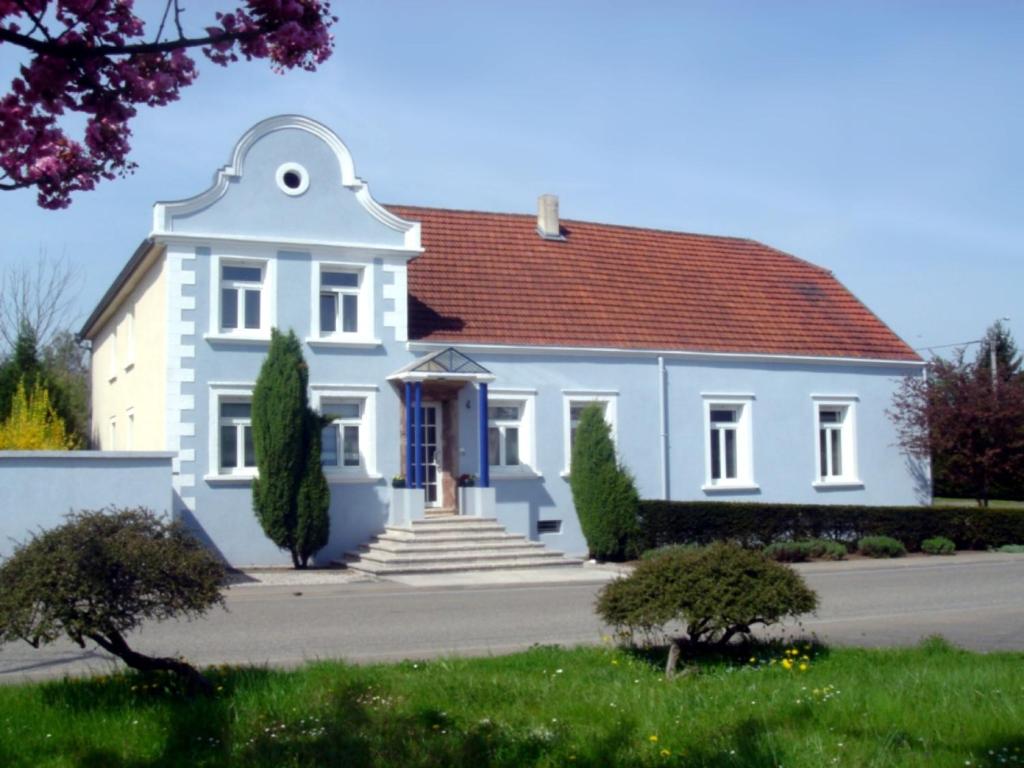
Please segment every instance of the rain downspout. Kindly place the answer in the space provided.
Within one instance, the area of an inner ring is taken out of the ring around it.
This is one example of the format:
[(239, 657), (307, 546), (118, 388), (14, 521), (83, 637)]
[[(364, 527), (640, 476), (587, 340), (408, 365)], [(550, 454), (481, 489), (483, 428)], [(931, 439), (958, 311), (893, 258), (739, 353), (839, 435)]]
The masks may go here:
[(668, 457), (669, 453), (667, 409), (667, 378), (664, 357), (658, 356), (659, 421), (660, 439), (661, 498), (665, 501), (669, 499)]

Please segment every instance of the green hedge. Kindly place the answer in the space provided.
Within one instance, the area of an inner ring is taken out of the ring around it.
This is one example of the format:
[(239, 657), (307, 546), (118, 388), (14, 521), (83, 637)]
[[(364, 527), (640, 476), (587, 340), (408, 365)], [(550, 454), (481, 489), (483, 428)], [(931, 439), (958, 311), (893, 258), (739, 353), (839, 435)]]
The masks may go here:
[(763, 546), (775, 541), (824, 538), (852, 544), (866, 536), (890, 536), (899, 540), (911, 551), (917, 551), (925, 539), (942, 536), (954, 541), (958, 549), (983, 549), (1010, 544), (1024, 544), (1024, 510), (963, 507), (813, 505), (643, 500), (640, 509), (640, 551), (671, 544), (688, 543), (706, 544), (718, 540), (734, 540), (746, 546)]

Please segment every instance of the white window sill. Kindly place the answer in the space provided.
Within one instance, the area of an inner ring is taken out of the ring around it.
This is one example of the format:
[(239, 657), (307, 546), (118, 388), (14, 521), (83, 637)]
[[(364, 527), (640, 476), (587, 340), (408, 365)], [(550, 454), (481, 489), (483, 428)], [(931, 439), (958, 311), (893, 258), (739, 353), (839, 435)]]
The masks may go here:
[(308, 337), (304, 340), (308, 345), (314, 347), (318, 346), (342, 348), (348, 347), (365, 348), (383, 346), (383, 340), (367, 337), (353, 336), (349, 337), (343, 336), (323, 336), (321, 337)]
[(512, 470), (506, 469), (497, 471), (492, 467), (489, 474), (491, 480), (531, 480), (542, 479), (543, 475), (530, 468), (524, 468), (520, 470)]
[(257, 478), (257, 473), (253, 472), (248, 474), (208, 474), (204, 475), (204, 481), (212, 485), (249, 485), (256, 476)]
[(860, 489), (864, 488), (864, 483), (857, 479), (835, 479), (833, 480), (817, 480), (811, 483), (815, 489)]
[(332, 471), (328, 468), (324, 468), (324, 474), (329, 484), (347, 484), (370, 483), (375, 483), (383, 479), (383, 475), (375, 473), (352, 473), (340, 472), (336, 470)]
[(207, 333), (202, 337), (207, 341), (211, 343), (231, 343), (261, 345), (269, 344), (271, 335), (262, 333)]
[(730, 483), (706, 484), (702, 485), (701, 490), (707, 493), (753, 492), (760, 491), (760, 487), (757, 483), (736, 482)]
[(559, 474), (560, 477), (567, 480), (570, 478), (571, 472), (569, 469), (563, 469)]

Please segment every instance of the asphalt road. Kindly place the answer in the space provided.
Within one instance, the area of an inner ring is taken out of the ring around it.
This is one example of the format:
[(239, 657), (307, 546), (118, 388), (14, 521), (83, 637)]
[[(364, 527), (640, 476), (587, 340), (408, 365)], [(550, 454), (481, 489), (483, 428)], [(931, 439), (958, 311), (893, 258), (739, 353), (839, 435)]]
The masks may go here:
[[(602, 628), (591, 607), (600, 584), (580, 584), (420, 588), (379, 582), (324, 586), (263, 586), (232, 589), (228, 594), (228, 612), (217, 610), (201, 622), (168, 622), (147, 627), (132, 639), (138, 650), (165, 655), (180, 653), (197, 664), (244, 663), (290, 665), (317, 658), (340, 658), (359, 663), (450, 654), (497, 654), (525, 648), (535, 643), (579, 644), (600, 642)], [(1024, 558), (968, 555), (954, 558), (801, 565), (800, 569), (823, 600), (817, 615), (804, 621), (804, 628), (831, 643), (873, 646), (911, 644), (930, 634), (941, 634), (958, 645), (977, 650), (1024, 650)], [(63, 644), (36, 650), (22, 643), (0, 647), (0, 682), (113, 669), (112, 661), (100, 652)]]

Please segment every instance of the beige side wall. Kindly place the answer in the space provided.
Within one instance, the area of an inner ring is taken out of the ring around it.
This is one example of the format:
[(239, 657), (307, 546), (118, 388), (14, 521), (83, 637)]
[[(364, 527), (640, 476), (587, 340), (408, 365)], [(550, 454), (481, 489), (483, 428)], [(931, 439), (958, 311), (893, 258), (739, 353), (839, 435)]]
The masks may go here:
[[(91, 371), (92, 381), (92, 431), (95, 444), (102, 450), (165, 450), (166, 334), (167, 317), (164, 258), (162, 254), (146, 271), (113, 315), (106, 321), (93, 338)], [(116, 440), (111, 444), (111, 420), (116, 424)], [(129, 425), (129, 415), (133, 415), (133, 425)]]

